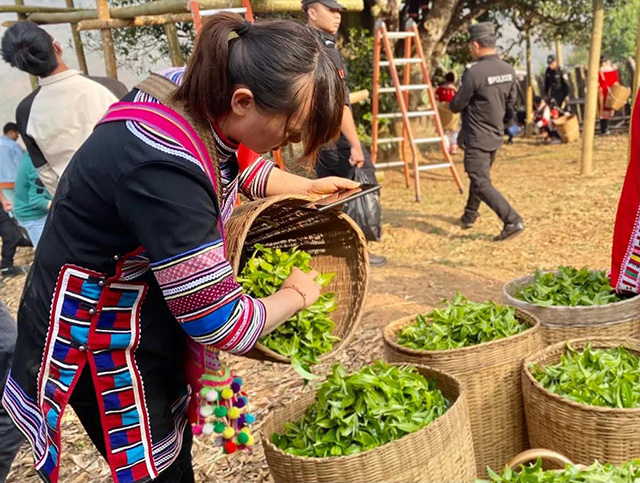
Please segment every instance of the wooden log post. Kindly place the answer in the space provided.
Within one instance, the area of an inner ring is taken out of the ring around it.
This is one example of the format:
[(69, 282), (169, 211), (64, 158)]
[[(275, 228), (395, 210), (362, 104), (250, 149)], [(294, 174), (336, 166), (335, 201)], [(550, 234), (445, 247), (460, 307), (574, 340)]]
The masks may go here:
[[(81, 37), (80, 33), (77, 29), (77, 24), (72, 23), (71, 26), (72, 35), (74, 47), (80, 70), (86, 75), (88, 75), (88, 68), (85, 55)], [(66, 4), (69, 9), (74, 9), (74, 0), (66, 0)]]
[(527, 72), (526, 95), (526, 114), (525, 137), (531, 137), (533, 134), (533, 79), (532, 56), (531, 33), (530, 29), (528, 27), (525, 34), (526, 38), (526, 66)]
[(78, 23), (78, 31), (112, 29), (158, 25), (174, 24), (180, 22), (192, 22), (192, 15), (189, 13), (180, 13), (178, 14), (168, 14), (144, 16), (140, 16), (129, 19), (117, 19), (113, 18), (108, 20), (94, 19), (83, 20)]
[(559, 67), (563, 67), (563, 55), (561, 37), (557, 36), (555, 40), (556, 59)]
[(178, 34), (177, 29), (175, 23), (168, 23), (163, 25), (166, 38), (167, 36), (168, 49), (171, 62), (173, 67), (180, 67), (184, 66), (184, 60), (180, 46)]
[[(108, 28), (101, 29), (102, 47), (105, 63), (106, 71), (106, 75), (115, 79), (117, 79), (117, 66), (112, 31)], [(98, 15), (99, 19), (105, 21), (110, 19), (110, 15), (107, 0), (96, 0)]]
[(604, 23), (604, 0), (593, 0), (593, 22), (590, 47), (589, 63), (587, 77), (586, 102), (583, 129), (583, 140), (581, 170), (581, 175), (591, 175), (593, 171), (593, 148), (595, 132), (596, 115), (598, 98), (598, 83), (599, 61), (601, 53), (602, 38)]
[[(38, 86), (37, 76), (29, 75), (29, 78), (32, 90), (35, 90)], [(20, 21), (26, 20), (26, 15), (23, 13), (17, 12), (17, 16), (19, 22)], [(24, 6), (24, 0), (15, 0), (15, 2), (16, 6), (21, 7), (19, 6)]]

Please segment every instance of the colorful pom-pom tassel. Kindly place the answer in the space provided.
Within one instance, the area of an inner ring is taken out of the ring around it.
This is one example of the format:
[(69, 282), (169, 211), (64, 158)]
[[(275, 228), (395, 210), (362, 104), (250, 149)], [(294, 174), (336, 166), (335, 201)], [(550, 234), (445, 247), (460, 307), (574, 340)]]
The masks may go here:
[(208, 402), (214, 402), (218, 400), (218, 392), (215, 390), (211, 390), (206, 393), (205, 398)]
[(214, 432), (219, 434), (223, 433), (223, 432), (226, 427), (224, 423), (220, 421), (216, 421), (214, 424)]
[(227, 454), (231, 454), (235, 452), (237, 448), (236, 444), (231, 441), (227, 441), (224, 446), (224, 452)]
[(245, 417), (245, 422), (248, 424), (253, 424), (255, 421), (255, 416), (251, 414), (246, 414)]
[(243, 397), (241, 397), (235, 400), (234, 405), (235, 406), (238, 408), (242, 408), (246, 406), (246, 399)]
[(213, 434), (214, 428), (212, 424), (211, 423), (207, 423), (203, 425), (202, 430), (202, 434), (205, 435), (209, 435)]
[(232, 439), (235, 435), (235, 431), (233, 428), (229, 427), (225, 428), (222, 434), (223, 437), (228, 440)]
[(195, 425), (192, 427), (192, 431), (195, 436), (198, 436), (202, 434), (203, 429), (203, 425)]
[(233, 382), (230, 387), (233, 392), (233, 393), (237, 393), (240, 391), (241, 385), (236, 382)]
[(240, 411), (237, 407), (233, 407), (229, 409), (228, 413), (228, 417), (233, 420), (236, 419), (238, 419), (240, 415)]
[(230, 388), (226, 388), (221, 391), (221, 395), (223, 399), (228, 400), (232, 398), (234, 394), (233, 390)]
[(214, 408), (212, 406), (208, 405), (204, 405), (200, 407), (200, 415), (205, 418), (207, 418), (211, 416), (214, 412)]
[(227, 408), (223, 406), (217, 406), (214, 411), (215, 416), (219, 418), (223, 418), (227, 416), (227, 412), (228, 412)]
[(250, 435), (244, 432), (240, 432), (238, 435), (237, 439), (240, 444), (245, 445), (246, 445), (249, 440), (249, 437)]

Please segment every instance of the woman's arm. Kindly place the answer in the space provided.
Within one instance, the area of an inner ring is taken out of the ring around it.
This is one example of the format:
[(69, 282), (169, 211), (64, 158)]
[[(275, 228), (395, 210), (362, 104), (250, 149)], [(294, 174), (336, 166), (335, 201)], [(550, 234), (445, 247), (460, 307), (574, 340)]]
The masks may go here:
[(358, 187), (359, 183), (343, 178), (337, 177), (329, 177), (312, 180), (277, 169), (273, 169), (267, 181), (266, 188), (266, 196), (271, 196), (283, 194), (299, 194), (315, 198), (331, 194), (341, 190), (352, 189)]

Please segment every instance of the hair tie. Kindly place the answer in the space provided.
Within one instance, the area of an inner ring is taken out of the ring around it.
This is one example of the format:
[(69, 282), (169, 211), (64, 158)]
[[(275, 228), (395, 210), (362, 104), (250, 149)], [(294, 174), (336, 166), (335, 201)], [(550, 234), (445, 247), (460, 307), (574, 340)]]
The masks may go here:
[(252, 25), (249, 21), (245, 19), (240, 27), (237, 29), (235, 31), (239, 37), (241, 37), (245, 35), (249, 31), (252, 26)]

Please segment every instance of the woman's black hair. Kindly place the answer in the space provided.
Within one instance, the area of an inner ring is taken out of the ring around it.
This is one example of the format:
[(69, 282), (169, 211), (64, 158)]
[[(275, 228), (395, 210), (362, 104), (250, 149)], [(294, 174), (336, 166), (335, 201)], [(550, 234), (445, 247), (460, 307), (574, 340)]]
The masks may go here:
[(345, 101), (344, 87), (337, 69), (320, 43), (308, 28), (295, 22), (282, 20), (265, 20), (249, 26), (240, 15), (229, 13), (221, 13), (205, 19), (186, 72), (184, 82), (176, 91), (175, 98), (184, 102), (195, 115), (201, 118), (215, 119), (229, 111), (232, 97), (236, 87), (240, 85), (247, 87), (253, 94), (257, 107), (268, 112), (286, 115), (289, 120), (298, 111), (303, 103), (310, 102), (310, 113), (303, 135), (306, 156), (313, 156), (319, 147), (335, 138), (339, 132)]
[(455, 83), (456, 79), (456, 76), (454, 72), (448, 72), (445, 76), (445, 82), (450, 83)]
[(30, 74), (40, 77), (46, 77), (59, 65), (55, 54), (53, 38), (44, 30), (34, 23), (27, 21), (21, 21), (8, 28), (2, 39), (1, 47), (3, 59), (12, 66)]

